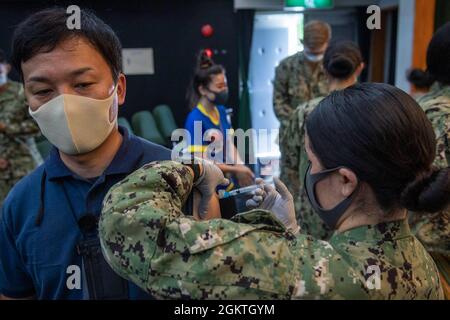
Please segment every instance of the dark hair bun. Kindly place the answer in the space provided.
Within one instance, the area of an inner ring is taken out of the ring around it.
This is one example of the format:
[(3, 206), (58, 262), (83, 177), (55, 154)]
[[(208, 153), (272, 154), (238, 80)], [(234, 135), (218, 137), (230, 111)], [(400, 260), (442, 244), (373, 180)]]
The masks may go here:
[(337, 79), (347, 79), (352, 76), (357, 69), (363, 61), (363, 59), (358, 45), (350, 41), (335, 41), (330, 44), (325, 53), (324, 56), (323, 64), (328, 74)]
[(434, 80), (434, 78), (426, 71), (419, 69), (416, 68), (409, 71), (408, 70), (407, 76), (407, 80), (413, 84), (418, 88), (428, 88), (433, 84)]
[(197, 65), (198, 69), (207, 69), (213, 66), (214, 64), (213, 60), (209, 57), (206, 51), (207, 50), (202, 50), (199, 54), (198, 58), (198, 62)]
[(419, 211), (432, 213), (440, 211), (446, 208), (450, 203), (450, 168), (438, 169), (434, 168), (429, 171), (424, 173), (416, 178), (415, 180), (408, 184), (402, 193), (400, 201), (403, 206), (404, 207), (412, 211)]
[(344, 79), (349, 77), (353, 74), (356, 69), (357, 66), (353, 63), (351, 59), (345, 56), (341, 55), (335, 55), (335, 56), (330, 58), (330, 59), (327, 63), (326, 69), (333, 77), (338, 78), (342, 78)]

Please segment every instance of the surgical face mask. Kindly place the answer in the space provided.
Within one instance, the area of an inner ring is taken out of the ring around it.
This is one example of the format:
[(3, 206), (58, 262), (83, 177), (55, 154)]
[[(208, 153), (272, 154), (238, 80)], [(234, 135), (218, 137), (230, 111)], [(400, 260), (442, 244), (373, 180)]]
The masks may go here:
[(359, 188), (359, 182), (357, 187), (350, 196), (345, 199), (339, 203), (333, 208), (328, 210), (323, 209), (320, 205), (316, 197), (315, 192), (315, 187), (318, 182), (324, 179), (332, 173), (344, 167), (339, 167), (331, 169), (324, 170), (320, 172), (315, 174), (311, 174), (311, 163), (310, 163), (305, 175), (304, 183), (307, 196), (313, 208), (329, 228), (335, 229), (339, 220), (345, 212), (350, 206), (353, 200), (356, 195)]
[(77, 95), (65, 94), (60, 95), (44, 104), (35, 111), (29, 110), (30, 115), (35, 119), (45, 137), (56, 147), (61, 151), (67, 154), (72, 155), (87, 153), (99, 147), (107, 138), (115, 126), (117, 121), (117, 116), (110, 120), (110, 114), (117, 88), (117, 86), (112, 95), (105, 99), (101, 100), (91, 98)]
[(324, 54), (313, 54), (305, 52), (304, 53), (304, 54), (307, 60), (309, 60), (311, 62), (317, 63), (322, 61), (324, 57)]
[(225, 90), (227, 89), (218, 92), (212, 91), (208, 89), (208, 91), (214, 94), (215, 96), (216, 97), (212, 100), (209, 101), (215, 105), (224, 105), (227, 103), (229, 94), (228, 90)]

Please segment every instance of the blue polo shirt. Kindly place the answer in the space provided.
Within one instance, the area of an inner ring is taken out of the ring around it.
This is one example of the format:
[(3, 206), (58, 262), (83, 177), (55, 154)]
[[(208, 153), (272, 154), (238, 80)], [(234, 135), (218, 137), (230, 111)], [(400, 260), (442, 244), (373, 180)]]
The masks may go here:
[[(131, 134), (123, 127), (119, 127), (123, 141), (112, 162), (99, 178), (86, 180), (77, 176), (66, 167), (60, 158), (58, 150), (54, 147), (49, 156), (43, 164), (16, 184), (4, 202), (0, 222), (0, 293), (12, 298), (35, 296), (39, 299), (82, 299), (87, 297), (87, 288), (82, 278), (78, 285), (74, 277), (78, 271), (82, 269), (82, 259), (75, 248), (82, 237), (77, 220), (86, 213), (100, 216), (103, 199), (110, 188), (146, 163), (157, 160), (167, 160), (171, 158), (171, 151), (165, 148), (142, 139)], [(145, 299), (150, 297), (133, 284), (129, 283), (129, 299)], [(40, 225), (36, 222), (42, 198), (44, 209)]]
[[(188, 150), (190, 152), (204, 152), (211, 141), (203, 140), (203, 136), (207, 130), (216, 130), (220, 131), (224, 140), (223, 142), (225, 146), (226, 130), (232, 130), (231, 126), (227, 119), (226, 109), (223, 105), (216, 106), (216, 112), (218, 115), (218, 119), (212, 118), (206, 111), (202, 104), (198, 104), (188, 115), (185, 122), (185, 129), (190, 133), (191, 139), (190, 144)], [(195, 136), (195, 122), (201, 122), (201, 130), (198, 137)]]

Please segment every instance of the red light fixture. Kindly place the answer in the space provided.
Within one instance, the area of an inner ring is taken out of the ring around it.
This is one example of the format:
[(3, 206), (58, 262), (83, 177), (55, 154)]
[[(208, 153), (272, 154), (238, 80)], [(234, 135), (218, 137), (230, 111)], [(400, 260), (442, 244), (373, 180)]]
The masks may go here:
[(205, 49), (204, 50), (204, 51), (209, 58), (212, 58), (213, 54), (213, 51), (211, 49), (207, 48)]
[(203, 37), (207, 38), (212, 36), (214, 32), (214, 31), (213, 27), (209, 24), (204, 24), (201, 29), (201, 34), (202, 32)]

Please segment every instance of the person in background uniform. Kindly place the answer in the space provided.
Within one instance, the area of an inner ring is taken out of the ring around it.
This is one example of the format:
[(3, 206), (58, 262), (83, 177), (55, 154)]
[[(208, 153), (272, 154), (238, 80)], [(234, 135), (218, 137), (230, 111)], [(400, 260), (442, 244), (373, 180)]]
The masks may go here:
[[(318, 239), (326, 239), (330, 237), (332, 232), (323, 222), (315, 212), (309, 203), (304, 189), (303, 180), (308, 165), (308, 161), (304, 146), (305, 128), (305, 124), (306, 116), (311, 113), (324, 97), (318, 97), (298, 106), (291, 115), (283, 134), (280, 138), (280, 150), (285, 160), (283, 169), (286, 174), (283, 181), (287, 186), (294, 198), (295, 206), (299, 224), (304, 232)], [(330, 44), (325, 53), (323, 63), (324, 68), (329, 80), (329, 87), (331, 91), (341, 90), (355, 84), (364, 67), (362, 56), (359, 48), (355, 43), (347, 41), (343, 41)]]
[[(223, 143), (223, 148), (216, 148), (214, 155), (217, 161), (216, 163), (225, 174), (230, 177), (231, 182), (227, 189), (230, 190), (235, 186), (234, 179), (240, 187), (252, 185), (254, 181), (254, 174), (244, 163), (241, 159), (238, 151), (227, 132), (233, 133), (231, 125), (228, 121), (226, 111), (225, 105), (228, 99), (228, 87), (224, 67), (214, 63), (205, 51), (201, 51), (198, 56), (197, 63), (191, 85), (188, 91), (188, 96), (192, 110), (189, 114), (185, 122), (185, 127), (189, 132), (191, 136), (189, 151), (190, 152), (201, 157), (209, 156), (208, 144), (213, 141), (221, 140)], [(195, 124), (201, 124), (200, 137), (196, 137)]]
[[(437, 30), (430, 43), (427, 52), (427, 70), (423, 75), (425, 79), (431, 87), (429, 93), (419, 98), (418, 102), (433, 125), (436, 137), (436, 154), (434, 165), (440, 168), (448, 168), (450, 164), (450, 22)], [(447, 299), (450, 299), (450, 209), (432, 214), (422, 214), (418, 215), (411, 213), (410, 222), (415, 233), (418, 238), (429, 251), (435, 260), (439, 268), (443, 281)]]
[[(280, 123), (279, 134), (282, 135), (290, 116), (298, 105), (315, 98), (327, 95), (329, 91), (327, 78), (323, 68), (322, 60), (331, 37), (331, 27), (327, 23), (315, 20), (306, 24), (304, 28), (304, 38), (303, 40), (304, 50), (286, 58), (276, 67), (273, 92), (273, 100), (274, 112)], [(284, 169), (285, 165), (284, 155), (282, 153), (279, 165), (280, 169), (280, 177), (283, 181), (287, 181), (288, 177)]]
[(39, 134), (39, 128), (29, 114), (24, 94), (23, 86), (19, 83), (8, 79), (8, 74), (11, 68), (6, 59), (5, 53), (0, 49), (0, 208), (9, 191), (18, 181), (29, 173), (35, 168), (36, 164), (29, 147), (30, 139)]
[[(122, 53), (120, 41), (111, 28), (89, 11), (81, 10), (81, 29), (68, 30), (66, 8), (58, 7), (43, 10), (33, 14), (17, 26), (13, 36), (13, 64), (21, 75), (31, 114), (38, 124), (43, 134), (54, 146), (49, 156), (42, 165), (17, 183), (5, 200), (0, 219), (0, 298), (7, 299), (144, 299), (152, 298), (148, 294), (115, 274), (104, 260), (100, 249), (97, 226), (103, 199), (109, 188), (148, 162), (171, 159), (171, 151), (130, 134), (126, 129), (117, 125), (118, 106), (124, 104), (126, 92), (126, 81), (122, 69)], [(211, 188), (203, 187), (208, 181), (204, 179), (195, 186), (202, 195)], [(208, 205), (200, 202), (199, 207), (204, 209)]]
[(181, 207), (196, 180), (192, 169), (175, 162), (155, 162), (146, 165), (112, 188), (105, 199), (99, 226), (102, 251), (114, 270), (158, 298), (233, 299), (443, 299), (443, 294), (436, 266), (420, 242), (412, 235), (407, 222), (407, 210), (422, 207), (432, 210), (440, 210), (450, 202), (450, 169), (432, 169), (435, 150), (435, 135), (426, 115), (408, 94), (388, 84), (360, 84), (333, 93), (322, 101), (306, 119), (306, 151), (311, 164), (305, 176), (311, 204), (321, 217), (335, 232), (329, 241), (317, 240), (302, 233), (298, 226), (292, 197), (282, 182), (274, 177), (275, 187), (261, 183), (248, 205), (256, 209), (235, 216), (232, 220), (216, 219), (208, 221), (198, 221), (183, 214)]

